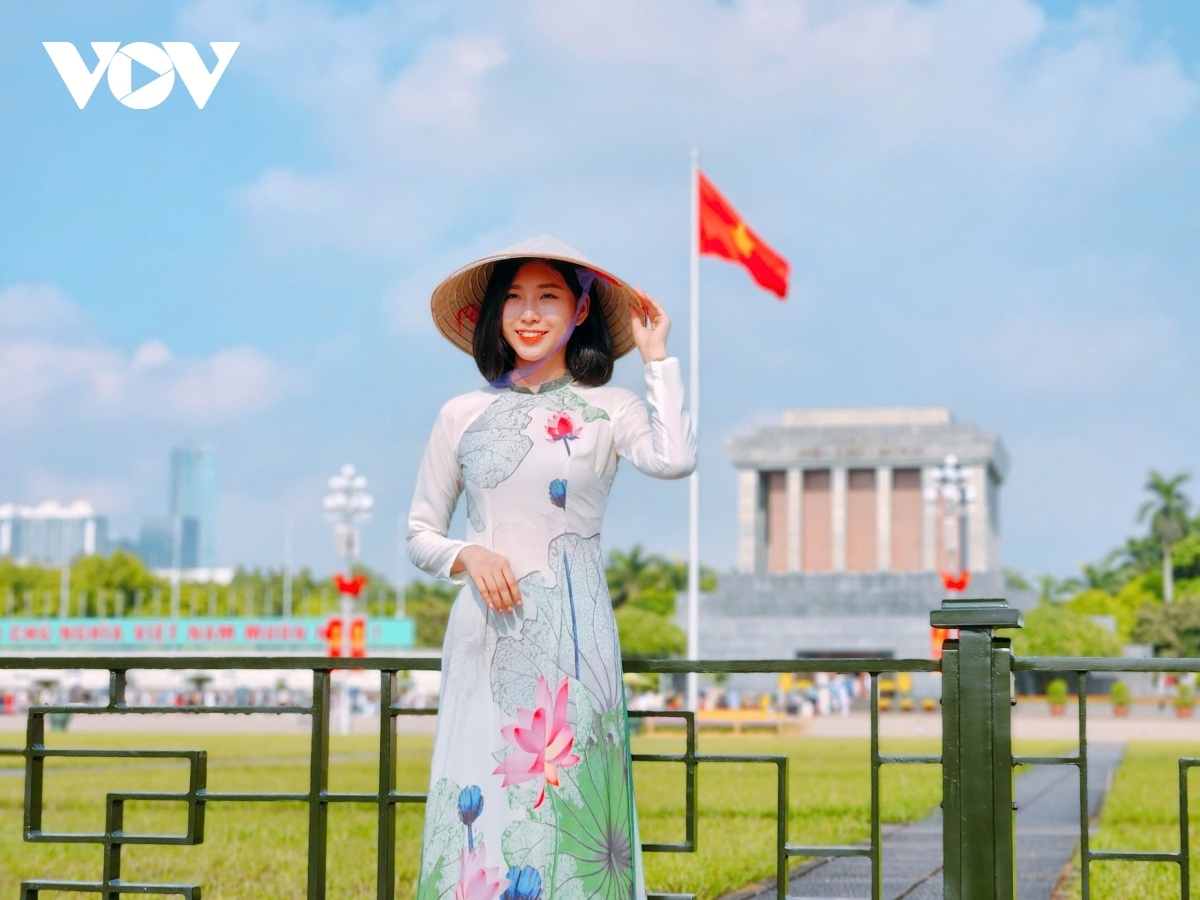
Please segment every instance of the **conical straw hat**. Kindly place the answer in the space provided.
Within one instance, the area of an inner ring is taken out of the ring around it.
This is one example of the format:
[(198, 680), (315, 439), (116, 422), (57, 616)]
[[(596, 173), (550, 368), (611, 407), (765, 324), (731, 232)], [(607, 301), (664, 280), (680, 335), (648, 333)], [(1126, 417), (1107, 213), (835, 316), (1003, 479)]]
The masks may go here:
[(614, 357), (621, 357), (635, 347), (630, 320), (630, 308), (641, 309), (641, 304), (632, 288), (625, 282), (591, 262), (583, 254), (551, 236), (543, 235), (529, 239), (470, 263), (454, 272), (436, 287), (431, 298), (431, 308), (434, 321), (441, 334), (459, 348), (469, 354), (473, 353), (473, 337), (481, 305), (495, 264), (502, 260), (527, 257), (558, 260), (591, 269), (599, 275), (589, 293), (592, 311), (602, 310), (613, 342)]

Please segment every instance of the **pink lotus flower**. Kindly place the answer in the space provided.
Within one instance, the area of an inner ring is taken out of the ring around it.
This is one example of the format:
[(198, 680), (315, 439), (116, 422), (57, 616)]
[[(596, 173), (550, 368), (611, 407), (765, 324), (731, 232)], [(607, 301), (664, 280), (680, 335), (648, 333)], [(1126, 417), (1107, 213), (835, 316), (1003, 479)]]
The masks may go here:
[(503, 786), (534, 780), (540, 781), (540, 790), (532, 808), (538, 808), (544, 800), (546, 785), (559, 786), (559, 768), (572, 766), (579, 762), (579, 757), (571, 752), (574, 738), (572, 727), (566, 722), (568, 705), (568, 679), (563, 677), (552, 697), (545, 676), (539, 676), (536, 692), (536, 709), (517, 708), (518, 723), (503, 726), (501, 730), (503, 738), (514, 748), (492, 774), (504, 774)]
[(570, 456), (569, 442), (578, 439), (582, 430), (582, 426), (576, 426), (570, 416), (566, 413), (559, 413), (552, 417), (546, 427), (547, 433), (550, 441), (562, 441)]
[(481, 843), (472, 850), (463, 849), (460, 861), (460, 875), (455, 890), (455, 900), (494, 900), (510, 885), (510, 880), (499, 875), (500, 867), (487, 868), (485, 849)]

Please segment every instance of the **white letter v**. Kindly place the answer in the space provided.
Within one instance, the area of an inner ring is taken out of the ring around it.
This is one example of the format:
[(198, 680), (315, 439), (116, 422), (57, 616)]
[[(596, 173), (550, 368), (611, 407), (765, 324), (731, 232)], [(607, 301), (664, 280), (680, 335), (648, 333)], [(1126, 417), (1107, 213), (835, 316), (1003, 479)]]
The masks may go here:
[(203, 109), (238, 47), (241, 42), (210, 42), (210, 46), (216, 55), (217, 63), (211, 73), (206, 68), (199, 54), (191, 43), (184, 42), (162, 42), (163, 47), (199, 109)]
[(68, 42), (43, 42), (43, 45), (79, 108), (83, 110), (104, 72), (120, 47), (120, 42), (92, 42), (91, 46), (98, 56), (98, 62), (93, 72), (89, 71), (75, 46)]

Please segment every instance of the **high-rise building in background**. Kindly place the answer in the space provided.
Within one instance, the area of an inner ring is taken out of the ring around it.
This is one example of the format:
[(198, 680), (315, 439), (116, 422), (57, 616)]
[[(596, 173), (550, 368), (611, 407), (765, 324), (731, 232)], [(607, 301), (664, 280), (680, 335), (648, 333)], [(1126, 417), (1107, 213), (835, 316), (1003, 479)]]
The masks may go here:
[(205, 447), (187, 447), (172, 449), (169, 512), (175, 532), (172, 536), (178, 552), (178, 558), (172, 553), (171, 564), (184, 569), (212, 569), (215, 565), (215, 534), (217, 495), (216, 490), (216, 466), (212, 449)]
[(107, 518), (97, 514), (91, 505), (84, 501), (77, 501), (65, 506), (53, 501), (48, 501), (35, 506), (0, 505), (0, 556), (7, 556), (22, 562), (60, 565), (82, 555), (104, 554), (108, 550)]
[(173, 563), (174, 547), (174, 530), (172, 517), (163, 516), (150, 518), (143, 521), (135, 547), (135, 552), (147, 567), (153, 569), (170, 569)]

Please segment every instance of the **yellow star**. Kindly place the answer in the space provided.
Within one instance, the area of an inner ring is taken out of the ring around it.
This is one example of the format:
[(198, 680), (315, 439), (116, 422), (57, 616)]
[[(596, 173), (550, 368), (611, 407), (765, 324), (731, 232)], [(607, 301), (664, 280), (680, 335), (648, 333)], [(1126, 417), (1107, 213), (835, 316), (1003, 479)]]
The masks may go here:
[(754, 248), (754, 242), (747, 231), (744, 221), (739, 221), (733, 232), (733, 241), (738, 252), (744, 258), (749, 258)]

